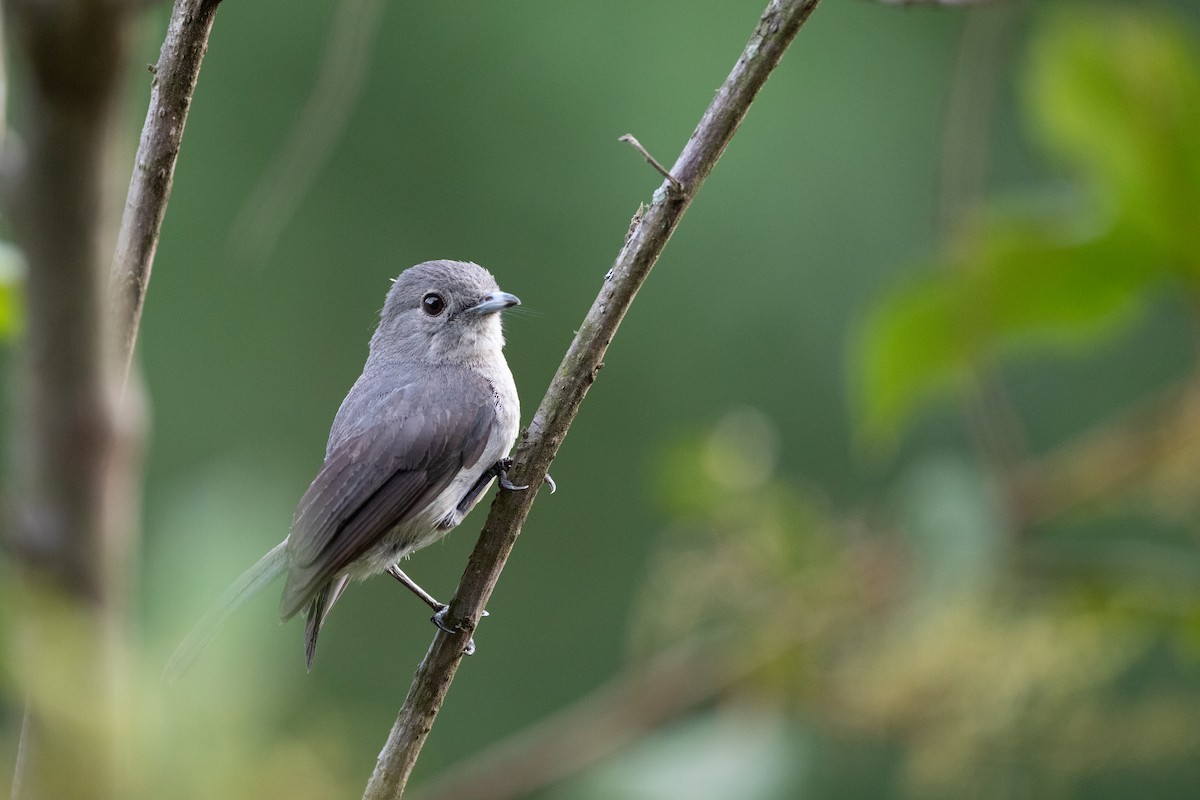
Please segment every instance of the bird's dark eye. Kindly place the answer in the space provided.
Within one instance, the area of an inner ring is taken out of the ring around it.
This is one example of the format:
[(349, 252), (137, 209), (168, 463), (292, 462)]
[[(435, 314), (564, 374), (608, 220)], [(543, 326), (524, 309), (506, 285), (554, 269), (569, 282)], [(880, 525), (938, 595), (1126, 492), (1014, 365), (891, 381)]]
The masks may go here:
[(442, 313), (445, 308), (445, 302), (442, 296), (436, 293), (429, 293), (423, 297), (421, 305), (422, 309), (430, 316), (436, 316)]

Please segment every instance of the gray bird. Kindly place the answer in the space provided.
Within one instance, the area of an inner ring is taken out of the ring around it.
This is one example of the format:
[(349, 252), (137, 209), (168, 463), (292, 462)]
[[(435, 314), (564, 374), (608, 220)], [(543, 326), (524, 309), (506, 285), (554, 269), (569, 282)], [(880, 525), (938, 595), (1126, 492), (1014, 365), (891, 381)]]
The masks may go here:
[(306, 665), (311, 668), (320, 628), (350, 580), (390, 572), (439, 612), (433, 620), (443, 627), (443, 607), (406, 577), (397, 565), (400, 560), (451, 532), (497, 479), (510, 490), (504, 469), (519, 426), (519, 399), (504, 354), (500, 312), (520, 303), (518, 297), (500, 290), (492, 274), (474, 263), (432, 260), (403, 271), (389, 290), (363, 371), (340, 406), (332, 425), (323, 465), (299, 503), (289, 535), (235, 582), (177, 649), (166, 669), (169, 680), (181, 676), (236, 608), (279, 575), (286, 573), (280, 609), (282, 621), (304, 612)]

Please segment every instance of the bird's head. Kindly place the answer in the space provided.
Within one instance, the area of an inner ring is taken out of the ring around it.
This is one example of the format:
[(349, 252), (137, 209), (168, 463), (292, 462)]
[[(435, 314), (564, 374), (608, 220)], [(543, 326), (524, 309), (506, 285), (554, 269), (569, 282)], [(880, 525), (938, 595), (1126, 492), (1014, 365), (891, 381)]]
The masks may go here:
[(407, 269), (396, 278), (387, 296), (379, 325), (371, 342), (371, 357), (400, 361), (463, 365), (478, 363), (499, 354), (504, 344), (499, 312), (521, 303), (515, 295), (501, 291), (494, 277), (484, 268), (469, 262), (438, 260), (423, 263)]

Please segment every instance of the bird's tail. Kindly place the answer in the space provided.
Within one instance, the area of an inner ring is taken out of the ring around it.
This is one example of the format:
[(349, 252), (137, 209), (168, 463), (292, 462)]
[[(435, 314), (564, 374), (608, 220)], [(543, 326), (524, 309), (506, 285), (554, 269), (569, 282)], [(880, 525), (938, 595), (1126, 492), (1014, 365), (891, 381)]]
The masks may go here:
[(348, 576), (341, 576), (326, 584), (320, 589), (309, 605), (306, 611), (307, 620), (305, 634), (305, 647), (306, 669), (311, 671), (320, 630), (330, 610), (343, 593), (350, 579)]
[(238, 578), (205, 614), (182, 641), (169, 660), (164, 672), (164, 679), (171, 684), (182, 677), (213, 639), (230, 616), (247, 601), (286, 570), (286, 539), (273, 548)]

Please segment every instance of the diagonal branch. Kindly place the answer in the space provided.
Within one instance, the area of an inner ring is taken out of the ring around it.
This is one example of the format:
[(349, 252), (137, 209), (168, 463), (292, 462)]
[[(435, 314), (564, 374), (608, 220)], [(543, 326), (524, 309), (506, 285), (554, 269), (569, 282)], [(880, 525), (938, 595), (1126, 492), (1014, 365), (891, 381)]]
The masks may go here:
[(151, 98), (139, 144), (118, 237), (111, 277), (112, 313), (117, 321), (118, 359), (124, 378), (128, 376), (146, 293), (187, 117), (218, 5), (221, 0), (176, 0), (154, 75)]
[[(605, 353), (623, 317), (691, 201), (738, 128), (754, 99), (819, 0), (771, 0), (737, 63), (717, 93), (670, 172), (682, 186), (681, 191), (665, 181), (655, 193), (651, 205), (635, 217), (625, 243), (562, 362), (515, 455), (517, 466), (514, 481), (539, 487), (602, 364)], [(536, 488), (521, 492), (501, 492), (495, 501), (448, 612), (448, 622), (462, 626), (463, 635), (438, 634), (422, 662), (365, 791), (364, 800), (381, 800), (400, 797), (460, 662), (471, 634), (492, 592), (537, 494)]]

